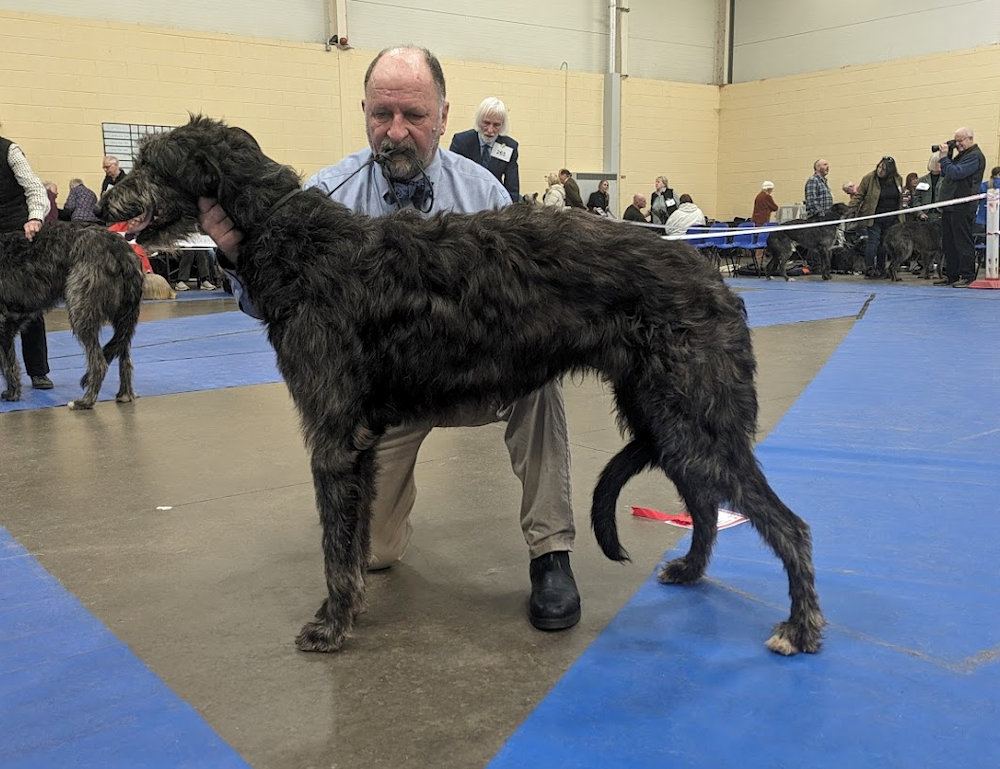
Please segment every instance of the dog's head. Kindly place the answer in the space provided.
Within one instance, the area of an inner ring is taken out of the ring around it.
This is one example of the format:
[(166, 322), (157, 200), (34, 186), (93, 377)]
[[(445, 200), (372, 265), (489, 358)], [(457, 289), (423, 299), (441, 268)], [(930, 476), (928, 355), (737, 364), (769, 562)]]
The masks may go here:
[[(219, 200), (239, 227), (238, 212), (226, 207), (226, 202), (233, 202), (250, 187), (273, 186), (280, 182), (297, 188), (299, 180), (295, 172), (270, 160), (262, 153), (258, 144), (247, 131), (201, 116), (192, 116), (188, 124), (167, 132), (148, 136), (142, 142), (132, 171), (105, 193), (95, 210), (97, 215), (110, 222), (127, 221), (141, 244), (163, 247), (197, 231), (198, 201), (201, 196)], [(245, 217), (249, 220), (258, 213), (253, 211)]]
[(827, 218), (832, 219), (841, 219), (846, 218), (849, 210), (849, 206), (841, 202), (833, 204), (829, 210)]

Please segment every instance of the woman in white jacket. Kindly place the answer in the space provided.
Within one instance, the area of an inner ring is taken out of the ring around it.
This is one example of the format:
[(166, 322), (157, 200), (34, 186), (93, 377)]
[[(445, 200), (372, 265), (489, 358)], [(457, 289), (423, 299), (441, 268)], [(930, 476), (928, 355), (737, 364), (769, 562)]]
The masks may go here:
[(554, 173), (550, 173), (547, 177), (548, 188), (543, 196), (543, 202), (545, 206), (551, 206), (561, 208), (565, 206), (565, 192), (564, 185), (560, 183), (558, 175)]
[(690, 195), (684, 193), (680, 198), (680, 205), (670, 216), (666, 222), (664, 234), (668, 235), (675, 234), (683, 234), (690, 227), (704, 226), (706, 222), (705, 216), (701, 209), (694, 204)]

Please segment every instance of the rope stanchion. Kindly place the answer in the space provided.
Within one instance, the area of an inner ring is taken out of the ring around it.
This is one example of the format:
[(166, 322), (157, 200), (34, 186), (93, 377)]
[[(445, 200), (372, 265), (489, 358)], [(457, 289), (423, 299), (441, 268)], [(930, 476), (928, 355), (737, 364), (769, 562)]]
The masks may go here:
[(986, 193), (986, 251), (985, 278), (973, 281), (968, 288), (985, 289), (1000, 289), (1000, 190), (990, 188)]

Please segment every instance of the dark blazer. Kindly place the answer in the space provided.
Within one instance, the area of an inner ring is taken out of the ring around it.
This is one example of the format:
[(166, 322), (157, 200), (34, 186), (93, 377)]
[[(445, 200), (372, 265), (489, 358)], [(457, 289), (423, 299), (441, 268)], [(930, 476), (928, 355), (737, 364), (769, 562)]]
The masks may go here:
[[(512, 153), (509, 161), (504, 161), (491, 156), (487, 169), (504, 185), (514, 202), (519, 202), (518, 143), (509, 136), (501, 135), (497, 137), (496, 142), (512, 148)], [(481, 152), (478, 134), (475, 128), (454, 134), (449, 150), (481, 164)]]

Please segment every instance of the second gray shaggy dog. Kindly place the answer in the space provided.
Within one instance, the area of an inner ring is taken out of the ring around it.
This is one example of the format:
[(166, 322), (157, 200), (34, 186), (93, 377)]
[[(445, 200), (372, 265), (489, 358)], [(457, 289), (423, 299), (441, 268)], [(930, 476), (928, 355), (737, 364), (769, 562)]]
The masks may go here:
[[(132, 383), (131, 341), (138, 321), (143, 279), (139, 261), (124, 238), (98, 225), (54, 222), (44, 225), (31, 242), (21, 233), (0, 234), (0, 367), (7, 386), (0, 399), (17, 402), (21, 395), (20, 369), (14, 347), (14, 340), (22, 325), (33, 317), (50, 309), (64, 298), (71, 328), (86, 353), (87, 371), (80, 381), (85, 395), (67, 405), (72, 409), (91, 409), (96, 399), (111, 361), (118, 357), (120, 385), (115, 400), (129, 403), (135, 396)], [(102, 349), (99, 336), (103, 324), (113, 326), (113, 336)]]
[(569, 372), (595, 371), (613, 386), (620, 424), (631, 440), (607, 465), (595, 489), (591, 521), (602, 550), (613, 560), (628, 558), (618, 541), (615, 510), (619, 490), (635, 473), (656, 466), (675, 482), (695, 523), (690, 552), (661, 568), (662, 582), (692, 583), (704, 574), (715, 539), (718, 506), (726, 501), (745, 514), (783, 562), (789, 580), (791, 615), (777, 625), (766, 645), (781, 654), (818, 651), (823, 623), (815, 590), (809, 527), (786, 507), (769, 486), (752, 453), (757, 414), (754, 359), (742, 301), (725, 286), (716, 270), (690, 246), (666, 243), (648, 232), (587, 214), (520, 205), (471, 215), (441, 214), (425, 220), (408, 210), (378, 220), (354, 214), (314, 189), (298, 193), (298, 174), (266, 157), (246, 131), (196, 116), (188, 125), (145, 140), (134, 168), (103, 200), (101, 215), (112, 220), (146, 219), (140, 242), (172, 241), (196, 228), (198, 197), (216, 197), (243, 234), (238, 272), (263, 319), (280, 368), (301, 416), (322, 527), (327, 599), (296, 639), (300, 650), (339, 650), (364, 602), (364, 577), (370, 546), (369, 512), (375, 489), (375, 448), (387, 426), (434, 415), (467, 403), (506, 404)]

